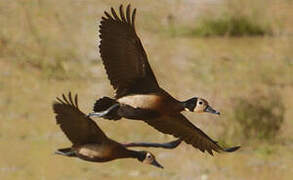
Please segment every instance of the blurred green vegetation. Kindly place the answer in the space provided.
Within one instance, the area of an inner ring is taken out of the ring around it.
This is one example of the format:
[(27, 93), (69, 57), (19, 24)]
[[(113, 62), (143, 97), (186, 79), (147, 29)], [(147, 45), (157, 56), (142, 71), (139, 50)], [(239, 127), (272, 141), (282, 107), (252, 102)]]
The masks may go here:
[[(225, 145), (242, 145), (238, 153), (218, 154), (213, 157), (203, 154), (184, 143), (174, 150), (150, 149), (165, 167), (164, 171), (139, 164), (133, 160), (122, 160), (105, 163), (92, 163), (51, 155), (56, 149), (68, 146), (70, 143), (55, 123), (51, 105), (55, 97), (70, 91), (79, 94), (81, 109), (86, 113), (90, 112), (95, 99), (105, 95), (112, 96), (113, 92), (100, 59), (97, 45), (99, 40), (97, 35), (99, 19), (111, 6), (118, 7), (121, 2), (97, 0), (78, 1), (70, 0), (59, 1), (55, 0), (18, 0), (16, 1), (0, 1), (0, 128), (0, 147), (2, 154), (0, 162), (0, 179), (159, 179), (292, 179), (293, 111), (289, 110), (293, 108), (293, 79), (292, 75), (293, 69), (292, 35), (293, 29), (293, 2), (286, 0), (275, 1), (259, 0), (225, 0), (192, 2), (183, 0), (171, 1), (133, 1), (131, 6), (137, 8), (136, 24), (138, 33), (146, 50), (152, 67), (161, 86), (181, 101), (194, 96), (204, 97), (216, 109), (223, 113), (220, 117), (207, 114), (184, 113), (191, 121), (214, 139)], [(137, 141), (167, 141), (174, 138), (158, 132), (143, 123), (131, 121), (112, 122), (96, 119), (98, 124), (109, 137), (122, 142)], [(249, 36), (256, 32), (262, 36)], [(244, 37), (231, 37), (234, 33)], [(198, 34), (192, 34), (197, 28)], [(172, 163), (176, 161), (183, 163)]]
[(278, 19), (278, 17), (271, 17), (272, 10), (270, 6), (271, 4), (261, 0), (254, 1), (250, 0), (245, 1), (227, 0), (223, 0), (222, 5), (215, 6), (213, 9), (205, 9), (205, 12), (202, 12), (195, 20), (190, 22), (187, 24), (181, 24), (179, 20), (180, 19), (176, 19), (174, 14), (170, 14), (167, 20), (169, 25), (166, 29), (166, 32), (173, 36), (194, 36), (198, 37), (221, 36), (230, 36), (234, 37), (249, 36), (268, 36), (277, 35), (282, 32), (275, 31), (282, 25), (282, 20)]
[(222, 18), (212, 19), (202, 19), (198, 26), (189, 33), (189, 35), (198, 36), (257, 36), (269, 35), (273, 34), (271, 28), (267, 25), (268, 26), (263, 26), (244, 16), (235, 17), (223, 16)]
[(238, 15), (240, 14), (234, 15), (224, 14), (219, 17), (214, 17), (204, 16), (200, 17), (194, 25), (186, 26), (175, 26), (171, 20), (170, 20), (168, 29), (165, 31), (172, 36), (184, 36), (193, 37), (191, 36), (199, 37), (222, 36), (240, 37), (243, 36), (270, 36), (274, 35), (271, 25), (258, 22), (255, 18), (244, 15)]
[(267, 93), (256, 91), (254, 91), (249, 98), (237, 98), (234, 109), (234, 117), (233, 117), (238, 124), (239, 129), (235, 135), (237, 136), (242, 135), (242, 138), (246, 141), (250, 139), (269, 140), (273, 140), (278, 134), (282, 125), (283, 125), (285, 112), (285, 107), (282, 101), (282, 97), (275, 91), (271, 91)]

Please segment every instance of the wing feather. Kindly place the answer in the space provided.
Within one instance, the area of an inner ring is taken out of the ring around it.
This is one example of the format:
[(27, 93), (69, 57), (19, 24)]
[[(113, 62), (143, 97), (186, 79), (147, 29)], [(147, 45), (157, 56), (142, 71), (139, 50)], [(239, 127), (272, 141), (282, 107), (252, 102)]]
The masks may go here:
[(99, 143), (107, 139), (106, 135), (103, 132), (96, 124), (93, 120), (92, 120), (85, 114), (79, 110), (78, 105), (78, 98), (76, 94), (73, 100), (71, 93), (69, 93), (68, 98), (63, 94), (61, 99), (57, 97), (57, 102), (54, 103), (53, 106), (54, 113), (56, 114), (56, 121), (57, 123), (68, 138), (74, 145), (77, 144), (95, 143)]
[(181, 114), (177, 114), (179, 115), (169, 116), (163, 116), (159, 118), (155, 119), (145, 120), (146, 124), (147, 123), (159, 131), (168, 134), (170, 134), (182, 140), (203, 152), (207, 151), (209, 154), (213, 155), (213, 151), (219, 152), (224, 151), (226, 150), (222, 148), (222, 147), (218, 145), (216, 141), (212, 140), (211, 138), (198, 128), (189, 121), (186, 117)]
[(159, 89), (159, 86), (151, 68), (148, 62), (147, 56), (140, 40), (135, 31), (135, 19), (136, 9), (131, 13), (130, 5), (127, 6), (125, 15), (122, 4), (119, 9), (120, 18), (112, 7), (111, 10), (111, 15), (107, 12), (105, 12), (105, 16), (102, 18), (100, 26), (100, 33), (99, 37), (101, 38), (100, 45), (100, 52), (107, 74), (112, 86), (116, 91), (116, 97), (118, 98), (128, 94), (143, 93), (148, 93)]
[(126, 11), (126, 15), (127, 21), (125, 22), (129, 22), (129, 23), (132, 27), (132, 23), (130, 17), (130, 3), (127, 7)]

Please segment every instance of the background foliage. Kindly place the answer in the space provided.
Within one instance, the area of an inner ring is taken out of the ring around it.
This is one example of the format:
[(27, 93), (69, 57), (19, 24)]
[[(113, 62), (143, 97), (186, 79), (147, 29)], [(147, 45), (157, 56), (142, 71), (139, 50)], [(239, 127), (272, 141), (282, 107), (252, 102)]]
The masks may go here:
[[(99, 40), (97, 34), (100, 17), (112, 6), (117, 8), (121, 2), (126, 5), (129, 1), (80, 0), (17, 0), (15, 1), (0, 1), (0, 147), (0, 179), (159, 179), (292, 179), (293, 161), (292, 157), (293, 129), (293, 98), (293, 54), (292, 50), (293, 40), (293, 2), (289, 0), (221, 0), (199, 1), (184, 0), (168, 1), (130, 1), (132, 6), (138, 9), (136, 21), (137, 31), (143, 43), (154, 71), (161, 86), (177, 98), (182, 100), (195, 96), (205, 97), (214, 108), (222, 112), (221, 117), (205, 114), (183, 113), (195, 124), (220, 143), (227, 146), (242, 145), (241, 151), (231, 154), (218, 154), (213, 157), (199, 152), (190, 146), (183, 144), (175, 150), (150, 149), (165, 167), (164, 171), (141, 164), (133, 160), (122, 160), (98, 164), (53, 155), (55, 149), (70, 146), (69, 142), (56, 124), (51, 106), (56, 96), (72, 91), (79, 94), (81, 109), (86, 113), (90, 112), (95, 99), (105, 95), (112, 96), (113, 92), (100, 59), (97, 45)], [(136, 141), (167, 141), (174, 138), (162, 134), (143, 123), (125, 120), (118, 122), (112, 122), (95, 119), (108, 136), (121, 142)]]

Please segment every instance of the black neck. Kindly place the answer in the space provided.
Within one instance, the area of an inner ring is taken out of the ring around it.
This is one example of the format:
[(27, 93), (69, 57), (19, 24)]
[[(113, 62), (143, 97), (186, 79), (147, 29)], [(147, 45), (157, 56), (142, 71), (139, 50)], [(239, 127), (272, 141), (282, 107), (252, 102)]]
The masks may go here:
[(189, 99), (185, 101), (181, 102), (184, 107), (185, 108), (190, 109), (188, 110), (193, 111), (195, 107), (197, 102), (197, 98), (193, 98)]

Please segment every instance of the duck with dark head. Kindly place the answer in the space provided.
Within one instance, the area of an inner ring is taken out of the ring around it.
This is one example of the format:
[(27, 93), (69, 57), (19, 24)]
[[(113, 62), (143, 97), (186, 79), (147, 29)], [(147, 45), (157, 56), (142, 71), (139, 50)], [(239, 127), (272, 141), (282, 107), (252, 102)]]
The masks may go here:
[(130, 5), (126, 6), (126, 12), (121, 4), (118, 13), (111, 7), (111, 13), (105, 12), (105, 16), (103, 16), (100, 25), (100, 53), (108, 78), (116, 93), (115, 98), (104, 97), (96, 101), (94, 108), (94, 112), (89, 114), (89, 116), (103, 117), (104, 119), (118, 120), (123, 117), (129, 119), (142, 120), (159, 131), (166, 134), (170, 134), (201, 150), (202, 152), (207, 151), (211, 154), (215, 151), (219, 152), (224, 151), (229, 152), (240, 147), (234, 147), (231, 149), (225, 149), (219, 145), (198, 128), (191, 123), (181, 112), (185, 110), (198, 113), (210, 113), (219, 115), (220, 113), (212, 108), (207, 101), (202, 98), (195, 97), (185, 101), (180, 101), (172, 97), (170, 94), (160, 87), (148, 61), (147, 55), (136, 32), (135, 26), (136, 8), (132, 11)]
[(200, 98), (196, 97), (195, 97), (183, 102), (184, 110), (191, 112), (195, 112), (200, 113), (205, 112), (220, 115), (220, 112), (217, 111), (212, 108), (205, 99)]
[(134, 158), (143, 163), (153, 165), (160, 168), (164, 167), (158, 163), (155, 157), (152, 153), (145, 151), (137, 151), (125, 148), (128, 147), (153, 147), (174, 148), (181, 142), (172, 142), (164, 144), (154, 143), (129, 143), (124, 145), (117, 142), (107, 137), (105, 133), (98, 127), (96, 123), (85, 114), (81, 112), (78, 106), (78, 99), (76, 94), (74, 100), (72, 97), (70, 92), (67, 98), (64, 94), (61, 99), (57, 97), (57, 101), (53, 105), (53, 109), (56, 115), (56, 120), (60, 127), (67, 137), (73, 144), (71, 147), (59, 149), (54, 153), (69, 157), (77, 157), (84, 160), (94, 162), (105, 162), (117, 159), (126, 158)]

